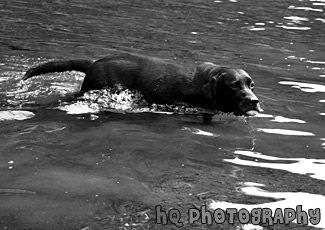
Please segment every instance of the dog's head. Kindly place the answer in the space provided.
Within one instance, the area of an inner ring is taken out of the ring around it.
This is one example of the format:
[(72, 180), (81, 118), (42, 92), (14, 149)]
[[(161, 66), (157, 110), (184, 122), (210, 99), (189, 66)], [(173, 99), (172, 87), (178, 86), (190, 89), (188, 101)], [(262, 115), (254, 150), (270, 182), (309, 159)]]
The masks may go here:
[(225, 112), (234, 112), (235, 115), (240, 115), (253, 116), (260, 112), (261, 110), (258, 98), (256, 96), (253, 92), (254, 88), (254, 83), (252, 79), (244, 70), (238, 69), (233, 69), (226, 67), (219, 67), (214, 70), (210, 72), (207, 83), (203, 86), (203, 90), (205, 97), (209, 100), (211, 109), (219, 110)]

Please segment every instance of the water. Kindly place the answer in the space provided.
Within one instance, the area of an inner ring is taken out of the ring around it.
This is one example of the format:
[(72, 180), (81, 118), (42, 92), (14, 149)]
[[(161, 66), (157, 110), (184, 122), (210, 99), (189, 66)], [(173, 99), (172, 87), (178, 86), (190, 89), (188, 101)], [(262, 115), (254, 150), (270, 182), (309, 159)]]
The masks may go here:
[[(201, 224), (189, 225), (186, 214), (188, 209), (206, 204), (211, 208), (232, 207), (251, 209), (255, 207), (286, 208), (301, 205), (304, 210), (320, 208), (323, 214), (325, 210), (325, 175), (324, 170), (325, 128), (325, 85), (324, 0), (255, 1), (251, 0), (189, 1), (117, 1), (49, 0), (34, 2), (13, 0), (0, 2), (1, 17), (0, 28), (0, 101), (1, 105), (0, 118), (0, 227), (4, 229), (165, 229), (155, 222), (155, 205), (162, 205), (163, 209), (176, 208), (180, 210), (186, 229), (208, 229), (212, 228), (231, 229), (255, 229), (250, 225), (243, 225), (237, 222), (233, 225), (225, 224), (210, 226)], [(25, 71), (35, 64), (55, 59), (97, 59), (116, 52), (136, 53), (168, 59), (188, 67), (207, 61), (245, 69), (254, 79), (257, 87), (255, 92), (261, 101), (264, 112), (253, 119), (220, 114), (214, 117), (212, 125), (203, 124), (200, 117), (184, 114), (135, 113), (103, 108), (94, 111), (91, 105), (64, 101), (65, 96), (78, 91), (84, 75), (74, 72), (39, 76), (25, 82), (20, 81)], [(314, 226), (274, 225), (273, 229), (314, 229)], [(322, 218), (317, 228), (325, 228), (325, 223)], [(254, 228), (269, 229), (265, 225)], [(177, 229), (171, 224), (167, 228)]]

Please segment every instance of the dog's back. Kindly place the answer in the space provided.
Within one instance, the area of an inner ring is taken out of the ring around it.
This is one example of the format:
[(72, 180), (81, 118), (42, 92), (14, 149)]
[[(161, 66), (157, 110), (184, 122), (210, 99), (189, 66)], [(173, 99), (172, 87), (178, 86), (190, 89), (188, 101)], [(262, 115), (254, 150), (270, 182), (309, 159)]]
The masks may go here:
[(148, 102), (166, 103), (181, 99), (183, 91), (190, 87), (191, 79), (183, 68), (179, 66), (162, 60), (157, 58), (151, 58), (138, 55), (123, 54), (115, 56), (109, 56), (93, 63), (88, 70), (81, 89), (83, 91), (87, 91), (96, 88), (102, 88), (105, 86), (113, 86), (118, 83), (122, 84), (128, 88), (138, 90), (142, 92)]

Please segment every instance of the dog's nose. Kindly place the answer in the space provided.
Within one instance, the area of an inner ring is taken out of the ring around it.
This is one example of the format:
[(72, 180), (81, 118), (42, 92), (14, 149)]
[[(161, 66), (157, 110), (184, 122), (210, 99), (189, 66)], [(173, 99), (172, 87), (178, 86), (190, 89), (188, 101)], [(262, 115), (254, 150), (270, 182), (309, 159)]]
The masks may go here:
[(244, 103), (243, 104), (246, 110), (247, 109), (253, 109), (259, 111), (257, 112), (261, 112), (263, 111), (260, 106), (258, 98), (256, 96), (252, 98), (251, 97), (247, 97), (244, 99)]
[(245, 104), (254, 105), (258, 104), (259, 102), (258, 98), (254, 95), (248, 95), (250, 96), (246, 96), (244, 99), (244, 102)]
[(248, 105), (249, 104), (253, 106), (258, 104), (259, 102), (260, 101), (256, 98), (257, 99), (248, 99), (247, 103), (248, 101)]

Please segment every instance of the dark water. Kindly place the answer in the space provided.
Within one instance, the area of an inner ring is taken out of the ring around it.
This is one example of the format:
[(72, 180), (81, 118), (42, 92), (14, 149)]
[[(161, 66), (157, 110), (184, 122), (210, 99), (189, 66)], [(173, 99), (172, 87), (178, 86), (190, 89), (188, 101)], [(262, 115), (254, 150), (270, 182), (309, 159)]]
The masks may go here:
[[(174, 225), (162, 226), (155, 223), (154, 207), (161, 204), (164, 209), (178, 208), (181, 212), (186, 229), (255, 229), (248, 226), (226, 224), (210, 226), (201, 224), (189, 225), (185, 214), (189, 208), (208, 204), (212, 200), (249, 209), (255, 205), (284, 208), (302, 205), (305, 210), (319, 208), (325, 213), (325, 129), (325, 37), (325, 2), (321, 0), (255, 1), (251, 0), (211, 1), (190, 0), (162, 1), (106, 1), (102, 0), (88, 1), (81, 0), (31, 1), (1, 0), (0, 5), (0, 82), (0, 121), (0, 229), (175, 229)], [(70, 114), (59, 108), (57, 102), (70, 93), (78, 91), (84, 75), (75, 72), (40, 76), (26, 82), (19, 81), (27, 69), (38, 63), (54, 59), (95, 59), (117, 52), (137, 53), (168, 59), (192, 68), (200, 62), (206, 61), (245, 69), (254, 79), (257, 87), (255, 92), (261, 101), (264, 112), (253, 119), (223, 115), (215, 116), (211, 125), (202, 124), (201, 117), (147, 113), (123, 113), (103, 109), (92, 113), (87, 106), (69, 105), (79, 114)], [(308, 229), (312, 227), (292, 224), (287, 226), (277, 225), (262, 229)], [(325, 229), (325, 219), (317, 226)]]

